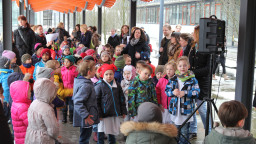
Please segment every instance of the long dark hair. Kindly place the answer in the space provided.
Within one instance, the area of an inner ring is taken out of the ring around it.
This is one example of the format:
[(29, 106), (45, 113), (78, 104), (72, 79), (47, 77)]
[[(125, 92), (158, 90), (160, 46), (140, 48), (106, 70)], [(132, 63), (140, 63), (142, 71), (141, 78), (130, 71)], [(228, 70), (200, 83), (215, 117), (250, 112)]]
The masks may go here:
[(124, 34), (122, 30), (124, 28), (122, 27), (127, 27), (128, 31), (129, 34), (129, 26), (127, 25), (123, 25), (121, 28), (121, 35), (123, 35)]
[(27, 18), (23, 15), (21, 15), (18, 17), (18, 21), (21, 20), (27, 21), (26, 25), (27, 25), (28, 28), (31, 28), (29, 22), (28, 24)]
[(130, 38), (130, 42), (134, 37), (135, 33), (137, 30), (140, 30), (141, 34), (139, 42), (145, 42), (146, 41), (146, 37), (142, 29), (140, 28), (136, 28), (132, 34)]

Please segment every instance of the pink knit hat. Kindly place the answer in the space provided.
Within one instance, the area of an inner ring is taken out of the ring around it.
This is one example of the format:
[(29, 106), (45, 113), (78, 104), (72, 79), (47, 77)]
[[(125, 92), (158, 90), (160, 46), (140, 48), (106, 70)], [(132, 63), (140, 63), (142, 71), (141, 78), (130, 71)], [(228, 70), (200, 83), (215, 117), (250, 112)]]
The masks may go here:
[(2, 54), (2, 56), (8, 58), (10, 60), (14, 59), (16, 56), (16, 54), (12, 51), (8, 50), (4, 50)]

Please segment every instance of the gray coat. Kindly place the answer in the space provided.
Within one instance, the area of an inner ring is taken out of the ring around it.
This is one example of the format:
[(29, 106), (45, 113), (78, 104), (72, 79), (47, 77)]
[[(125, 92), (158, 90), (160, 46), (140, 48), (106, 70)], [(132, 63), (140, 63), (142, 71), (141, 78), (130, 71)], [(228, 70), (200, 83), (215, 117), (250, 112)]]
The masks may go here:
[(77, 78), (75, 78), (74, 82), (73, 97), (74, 105), (73, 122), (73, 126), (76, 127), (87, 127), (91, 125), (85, 124), (85, 120), (89, 115), (93, 115), (92, 120), (94, 121), (94, 125), (95, 124), (99, 123), (98, 112), (97, 105), (97, 101), (93, 83), (92, 82), (90, 79), (87, 79), (81, 76)]
[(52, 101), (55, 97), (57, 92), (55, 84), (50, 80), (45, 78), (41, 78), (37, 80), (36, 80), (34, 84), (34, 94), (36, 98), (37, 99), (33, 101), (28, 110), (28, 127), (26, 132), (25, 143), (26, 144), (55, 144), (55, 139), (57, 139), (59, 131), (59, 125), (54, 112), (53, 107), (50, 105)]

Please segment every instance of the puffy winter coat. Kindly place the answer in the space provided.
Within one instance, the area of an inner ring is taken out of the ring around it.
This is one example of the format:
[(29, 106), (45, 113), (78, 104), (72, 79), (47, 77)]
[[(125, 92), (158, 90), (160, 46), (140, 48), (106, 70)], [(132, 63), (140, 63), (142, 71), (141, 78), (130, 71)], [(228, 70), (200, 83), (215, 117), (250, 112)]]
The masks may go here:
[(51, 105), (50, 105), (53, 99), (55, 98), (56, 94), (56, 87), (54, 83), (50, 80), (46, 78), (40, 78), (35, 82), (34, 87), (34, 93), (36, 98), (37, 99), (33, 101), (28, 110), (28, 123), (29, 123), (26, 134), (25, 141), (26, 144), (55, 144), (55, 139), (57, 138), (59, 131), (59, 125), (57, 119), (56, 119), (54, 111)]
[(14, 71), (12, 72), (17, 72), (21, 73), (22, 72), (18, 65), (16, 63), (12, 63), (14, 64), (11, 64), (11, 69)]
[(9, 124), (8, 126), (6, 115), (5, 117), (3, 106), (1, 102), (0, 104), (0, 124), (1, 122), (0, 129), (1, 129), (0, 132), (0, 137), (1, 143), (6, 144), (13, 144), (13, 139), (10, 131)]
[(114, 74), (114, 78), (116, 79), (118, 83), (122, 83), (121, 82), (123, 78), (123, 69), (118, 68), (118, 69)]
[(120, 128), (121, 131), (126, 137), (127, 135), (126, 144), (175, 144), (177, 143), (175, 139), (176, 136), (177, 138), (178, 132), (177, 128), (173, 125), (169, 124), (163, 124), (155, 122), (148, 122), (150, 123), (142, 122), (137, 122), (129, 121), (123, 123)]
[(33, 74), (33, 79), (36, 80), (36, 72), (38, 67), (45, 67), (46, 61), (45, 63), (42, 59), (37, 63), (36, 62), (35, 66)]
[(23, 74), (30, 73), (31, 75), (30, 79), (33, 79), (33, 75), (35, 67), (33, 65), (29, 68), (23, 67), (25, 66), (21, 65), (20, 68)]
[(99, 118), (102, 118), (116, 116), (120, 116), (124, 114), (127, 115), (126, 105), (125, 102), (125, 98), (121, 87), (120, 84), (114, 81), (112, 86), (109, 84), (104, 80), (101, 80), (96, 83), (95, 90), (97, 99), (97, 103), (99, 114)]
[(4, 92), (3, 91), (4, 101), (9, 102), (10, 93), (9, 91), (8, 80), (8, 76), (14, 71), (10, 69), (0, 69), (0, 82), (2, 85)]
[(23, 81), (16, 81), (12, 83), (10, 87), (10, 93), (13, 101), (11, 109), (12, 124), (13, 124), (14, 135), (15, 143), (18, 144), (24, 144), (25, 140), (26, 132), (28, 124), (28, 119), (27, 117), (28, 109), (31, 103), (31, 100), (28, 98), (29, 82)]
[(76, 70), (76, 66), (73, 65), (71, 66), (68, 68), (67, 69), (64, 65), (61, 69), (61, 73), (64, 86), (64, 88), (73, 88), (74, 83), (74, 79), (77, 77), (78, 73)]
[(121, 54), (128, 54), (131, 58), (132, 60), (131, 65), (136, 66), (136, 62), (139, 60), (141, 59), (137, 59), (135, 56), (136, 52), (140, 53), (141, 55), (141, 52), (150, 52), (149, 48), (145, 41), (144, 42), (140, 41), (135, 45), (133, 46), (129, 43), (123, 50)]
[(57, 92), (57, 96), (58, 96), (62, 99), (64, 99), (66, 97), (74, 95), (73, 94), (73, 88), (69, 89), (64, 89), (63, 80), (62, 82), (61, 76), (60, 76), (57, 74), (55, 74), (54, 77), (54, 82), (57, 83), (58, 83), (59, 87), (58, 91)]
[[(23, 28), (19, 26), (14, 32), (14, 38), (15, 44), (17, 48), (19, 51), (20, 58), (21, 58), (23, 54), (27, 53), (31, 55), (32, 55), (33, 47), (34, 49), (35, 39), (35, 35), (34, 31), (30, 28), (26, 27), (27, 28)], [(22, 38), (21, 37), (20, 33), (17, 31), (20, 30), (21, 34), (22, 34), (25, 41), (27, 45), (27, 47), (25, 44)]]
[(168, 76), (166, 75), (162, 78), (160, 78), (156, 86), (156, 92), (158, 103), (159, 104), (160, 104), (164, 107), (162, 108), (168, 109), (169, 104), (170, 100), (170, 97), (167, 97), (166, 92), (165, 94), (165, 89), (168, 82)]
[(89, 79), (87, 79), (82, 76), (75, 78), (75, 80), (73, 97), (74, 105), (73, 122), (73, 126), (76, 127), (87, 127), (91, 125), (85, 124), (85, 120), (89, 115), (93, 115), (92, 119), (94, 122), (94, 124), (100, 123), (99, 122), (98, 112), (96, 94), (94, 88), (94, 86), (91, 80)]
[(41, 57), (37, 57), (36, 53), (35, 55), (34, 53), (31, 58), (32, 60), (32, 65), (35, 66), (35, 64), (41, 60)]

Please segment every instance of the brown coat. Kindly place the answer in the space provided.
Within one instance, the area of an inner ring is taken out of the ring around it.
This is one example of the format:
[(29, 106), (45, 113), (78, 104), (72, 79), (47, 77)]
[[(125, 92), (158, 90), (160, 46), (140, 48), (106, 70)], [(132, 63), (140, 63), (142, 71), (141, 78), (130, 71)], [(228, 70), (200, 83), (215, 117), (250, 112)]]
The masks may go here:
[(168, 58), (168, 61), (172, 60), (177, 61), (177, 60), (179, 57), (180, 53), (182, 49), (180, 46), (176, 51), (174, 55), (172, 56), (171, 57), (168, 53), (169, 60)]

